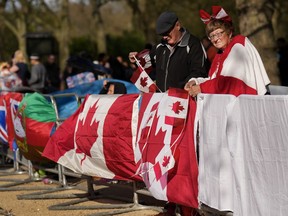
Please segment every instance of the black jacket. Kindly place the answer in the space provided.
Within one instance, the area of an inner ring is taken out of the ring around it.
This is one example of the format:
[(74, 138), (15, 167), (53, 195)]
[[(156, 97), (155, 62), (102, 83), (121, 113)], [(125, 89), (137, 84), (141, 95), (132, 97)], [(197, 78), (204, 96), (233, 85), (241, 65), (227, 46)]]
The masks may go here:
[(193, 77), (207, 77), (208, 74), (207, 61), (206, 55), (204, 50), (199, 39), (188, 32), (186, 30), (182, 39), (175, 48), (172, 54), (169, 49), (165, 43), (161, 43), (157, 45), (156, 50), (151, 52), (151, 60), (154, 56), (156, 67), (156, 84), (163, 93), (170, 87), (179, 88), (184, 88), (184, 86), (189, 79)]

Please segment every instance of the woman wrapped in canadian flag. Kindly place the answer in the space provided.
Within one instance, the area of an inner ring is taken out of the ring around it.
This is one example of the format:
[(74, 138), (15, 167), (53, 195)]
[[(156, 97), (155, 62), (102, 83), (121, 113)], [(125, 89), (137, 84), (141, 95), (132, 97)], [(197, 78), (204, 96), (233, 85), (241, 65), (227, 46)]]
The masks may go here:
[(209, 73), (209, 78), (192, 78), (186, 83), (185, 88), (191, 96), (195, 97), (199, 93), (230, 94), (237, 96), (241, 94), (247, 94), (262, 95), (269, 94), (268, 86), (270, 82), (259, 53), (247, 37), (240, 35), (233, 36), (233, 25), (231, 19), (222, 7), (218, 6), (212, 6), (212, 16), (203, 10), (200, 10), (200, 17), (206, 26), (206, 33), (209, 39), (215, 47), (219, 50), (212, 63)]

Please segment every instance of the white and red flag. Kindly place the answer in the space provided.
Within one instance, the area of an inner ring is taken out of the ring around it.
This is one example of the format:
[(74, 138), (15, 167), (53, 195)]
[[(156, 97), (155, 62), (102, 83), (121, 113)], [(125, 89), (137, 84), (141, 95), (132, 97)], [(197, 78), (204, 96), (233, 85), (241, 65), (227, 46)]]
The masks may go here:
[(132, 84), (133, 82), (137, 88), (142, 92), (148, 93), (151, 92), (151, 93), (156, 92), (157, 88), (156, 84), (153, 81), (144, 69), (140, 65), (134, 72), (130, 80), (131, 80)]
[(150, 51), (149, 49), (145, 49), (141, 51), (142, 52), (137, 53), (136, 57), (139, 62), (141, 66), (147, 73), (147, 74), (151, 74), (150, 73), (153, 69), (150, 55)]
[(61, 124), (61, 125), (51, 137), (46, 146), (42, 155), (78, 173), (90, 176), (96, 176), (111, 179), (128, 180), (141, 180), (141, 176), (135, 175), (137, 169), (134, 158), (133, 144), (136, 138), (137, 123), (139, 110), (138, 111), (140, 94), (128, 94), (126, 95), (91, 95), (86, 97), (84, 101), (76, 112)]
[(144, 94), (142, 100), (139, 117), (139, 121), (136, 145), (135, 146), (135, 160), (139, 166), (138, 172), (142, 177), (148, 189), (154, 197), (158, 199), (177, 203), (183, 205), (198, 208), (198, 203), (197, 199), (198, 191), (198, 169), (194, 144), (194, 120), (196, 107), (196, 103), (189, 96), (186, 91), (179, 89), (169, 89), (167, 93)]

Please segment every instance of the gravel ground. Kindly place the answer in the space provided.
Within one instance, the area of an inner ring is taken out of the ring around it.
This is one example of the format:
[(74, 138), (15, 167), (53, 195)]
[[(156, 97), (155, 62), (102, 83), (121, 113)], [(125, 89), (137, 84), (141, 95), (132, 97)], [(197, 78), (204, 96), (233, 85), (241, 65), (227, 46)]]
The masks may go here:
[[(41, 199), (39, 197), (28, 199), (27, 194), (30, 198), (31, 193), (47, 191), (43, 189), (51, 188), (59, 188), (59, 184), (46, 184), (42, 181), (32, 181), (25, 184), (21, 184), (17, 186), (7, 187), (7, 184), (13, 183), (16, 181), (22, 181), (29, 178), (28, 174), (12, 175), (13, 171), (0, 169), (0, 215), (11, 216), (78, 216), (91, 215), (102, 212), (105, 215), (110, 215), (107, 212), (115, 211), (115, 209), (95, 209), (95, 206), (99, 205), (124, 204), (124, 202), (112, 198), (116, 196), (125, 199), (132, 200), (128, 203), (132, 204), (133, 194), (131, 183), (123, 182), (119, 182), (116, 184), (109, 186), (105, 185), (94, 185), (94, 190), (98, 192), (103, 197), (101, 198), (96, 194), (96, 199), (87, 201), (76, 205), (71, 205), (77, 209), (75, 210), (49, 210), (49, 207), (56, 205), (62, 204), (69, 201), (81, 199), (79, 198), (69, 198), (71, 199), (63, 198), (59, 199), (53, 198), (54, 194), (56, 196), (60, 194), (63, 196), (71, 195), (78, 196), (82, 195), (86, 198), (85, 192), (87, 192), (87, 184), (85, 180), (78, 179), (73, 179), (73, 187), (56, 193), (49, 193), (52, 198), (48, 199)], [(139, 194), (139, 201), (140, 205), (134, 205), (134, 208), (141, 210), (124, 213), (118, 215), (127, 216), (159, 216), (163, 214), (157, 211), (149, 209), (149, 206), (158, 207), (163, 207), (164, 202), (159, 201), (150, 196)], [(4, 175), (2, 174), (7, 171), (9, 175)], [(71, 179), (69, 179), (68, 184)], [(129, 209), (131, 210), (131, 205)]]

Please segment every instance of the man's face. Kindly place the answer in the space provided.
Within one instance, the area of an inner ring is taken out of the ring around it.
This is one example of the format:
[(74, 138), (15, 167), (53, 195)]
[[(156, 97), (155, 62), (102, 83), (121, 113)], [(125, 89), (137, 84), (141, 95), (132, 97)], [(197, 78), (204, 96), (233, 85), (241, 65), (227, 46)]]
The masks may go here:
[(36, 60), (34, 59), (30, 59), (30, 62), (33, 66), (36, 62)]
[(166, 41), (169, 45), (174, 46), (179, 40), (182, 34), (181, 34), (180, 30), (180, 26), (179, 22), (176, 22), (176, 24), (174, 26), (169, 32), (162, 34), (162, 39)]
[(55, 56), (51, 55), (48, 57), (48, 62), (50, 63), (54, 63), (55, 61)]

